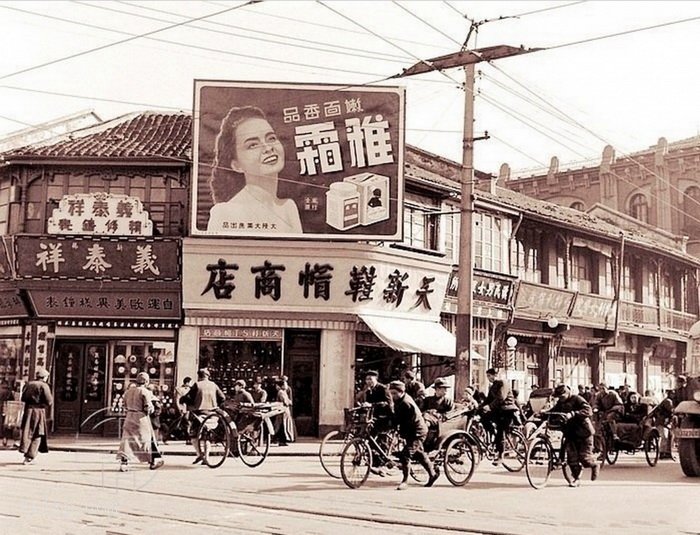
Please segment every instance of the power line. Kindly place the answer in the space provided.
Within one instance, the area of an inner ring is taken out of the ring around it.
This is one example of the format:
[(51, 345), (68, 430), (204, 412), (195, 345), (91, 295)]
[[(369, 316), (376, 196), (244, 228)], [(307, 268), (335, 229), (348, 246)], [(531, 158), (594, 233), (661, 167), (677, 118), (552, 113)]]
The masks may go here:
[(392, 3), (433, 30), (459, 46), (461, 46), (461, 43), (453, 38), (449, 35), (427, 21), (417, 15), (412, 11), (405, 7), (395, 0), (392, 0)]
[[(183, 26), (196, 21), (205, 19), (235, 10), (243, 6), (260, 2), (262, 0), (249, 0), (243, 4), (198, 17), (193, 18), (164, 27), (137, 35), (121, 40), (73, 54), (34, 66), (22, 69), (18, 71), (0, 76), (0, 80), (29, 72), (52, 65), (89, 54), (152, 35), (178, 27)], [(3, 5), (2, 8), (19, 11), (21, 10), (8, 6)]]
[(576, 1), (561, 5), (554, 6), (533, 10), (509, 16), (515, 18), (520, 18), (531, 15), (568, 7), (587, 2), (585, 0)]

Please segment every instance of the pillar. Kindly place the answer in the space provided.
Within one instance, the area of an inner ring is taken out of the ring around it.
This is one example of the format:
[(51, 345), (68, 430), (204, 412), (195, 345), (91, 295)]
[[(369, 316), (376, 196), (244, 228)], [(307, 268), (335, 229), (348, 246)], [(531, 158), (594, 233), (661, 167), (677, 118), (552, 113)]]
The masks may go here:
[(319, 392), (319, 434), (323, 437), (329, 430), (341, 428), (344, 421), (344, 408), (353, 406), (355, 366), (355, 332), (348, 330), (336, 330), (324, 329), (321, 334)]
[(177, 369), (176, 386), (181, 384), (184, 377), (189, 376), (196, 382), (196, 374), (198, 367), (199, 345), (199, 328), (195, 326), (181, 326), (178, 333), (177, 358)]

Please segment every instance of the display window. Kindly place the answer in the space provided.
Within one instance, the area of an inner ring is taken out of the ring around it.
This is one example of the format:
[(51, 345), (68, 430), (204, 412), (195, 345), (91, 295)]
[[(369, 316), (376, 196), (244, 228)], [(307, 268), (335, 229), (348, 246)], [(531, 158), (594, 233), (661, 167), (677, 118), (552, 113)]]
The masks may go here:
[(111, 365), (110, 396), (108, 403), (112, 412), (124, 412), (124, 394), (129, 387), (136, 384), (136, 376), (141, 372), (146, 372), (149, 376), (151, 388), (160, 400), (165, 410), (173, 404), (175, 376), (174, 343), (170, 342), (129, 342), (117, 342), (113, 344), (111, 354)]
[(8, 338), (0, 339), (0, 391), (0, 397), (9, 396), (9, 400), (12, 393), (17, 387), (17, 383), (21, 380), (20, 369), (20, 359), (22, 344), (22, 338)]
[(238, 379), (244, 379), (247, 385), (251, 384), (256, 376), (262, 377), (266, 387), (270, 389), (268, 397), (272, 394), (276, 395), (272, 383), (272, 378), (282, 376), (282, 359), (283, 349), (281, 340), (250, 341), (238, 340), (201, 340), (199, 367), (208, 369), (211, 375), (210, 379), (216, 383), (227, 397), (233, 393), (234, 382)]

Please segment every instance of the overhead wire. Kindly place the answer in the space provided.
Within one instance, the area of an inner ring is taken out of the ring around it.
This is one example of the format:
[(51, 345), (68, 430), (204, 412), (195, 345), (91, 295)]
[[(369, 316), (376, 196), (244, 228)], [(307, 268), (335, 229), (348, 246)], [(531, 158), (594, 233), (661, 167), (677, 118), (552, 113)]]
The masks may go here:
[[(212, 13), (192, 18), (176, 23), (140, 34), (131, 36), (125, 39), (103, 45), (85, 50), (33, 66), (24, 68), (14, 72), (0, 75), (0, 80), (5, 79), (30, 72), (66, 61), (87, 55), (129, 42), (189, 24), (196, 21), (220, 15), (237, 9), (246, 5), (259, 2), (261, 0), (248, 0), (247, 2)], [(1, 8), (22, 11), (16, 8), (1, 4)]]
[(568, 7), (584, 3), (586, 3), (586, 0), (580, 0), (572, 2), (566, 4), (547, 7), (528, 11), (515, 14), (509, 17), (516, 18), (520, 18), (531, 15), (550, 11)]

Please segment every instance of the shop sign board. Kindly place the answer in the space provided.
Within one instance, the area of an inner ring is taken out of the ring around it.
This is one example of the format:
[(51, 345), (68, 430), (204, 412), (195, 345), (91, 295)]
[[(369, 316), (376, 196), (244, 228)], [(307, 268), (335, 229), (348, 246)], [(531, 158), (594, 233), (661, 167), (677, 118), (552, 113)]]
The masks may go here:
[(116, 238), (94, 237), (32, 236), (18, 236), (15, 240), (16, 275), (21, 279), (81, 280), (180, 281), (180, 240), (164, 238)]
[(540, 319), (551, 317), (558, 318), (564, 318), (568, 317), (572, 301), (576, 293), (568, 291), (550, 288), (521, 281), (519, 287), (515, 303), (515, 308), (517, 316), (523, 316), (534, 317)]
[(404, 88), (395, 86), (348, 86), (196, 80), (194, 86), (192, 208), (192, 235), (236, 237), (311, 238), (343, 240), (402, 240), (403, 169), (405, 97)]
[(24, 304), (15, 290), (2, 290), (0, 293), (0, 318), (6, 318), (27, 317), (27, 311)]
[[(472, 297), (473, 301), (498, 305), (505, 307), (509, 306), (514, 292), (514, 280), (485, 273), (475, 270), (472, 277)], [(453, 270), (450, 274), (448, 284), (447, 295), (456, 299), (458, 293), (459, 279), (457, 270)]]
[(10, 262), (9, 252), (11, 248), (11, 237), (2, 237), (2, 241), (0, 243), (0, 280), (9, 280), (13, 278), (12, 265), (11, 260)]
[(137, 319), (179, 319), (181, 315), (180, 294), (176, 291), (158, 292), (150, 288), (146, 291), (128, 290), (119, 291), (111, 288), (103, 290), (77, 290), (69, 289), (43, 290), (33, 289), (28, 291), (33, 306), (38, 317), (61, 318), (100, 318), (107, 319), (114, 318)]
[(253, 248), (231, 247), (213, 252), (184, 252), (183, 276), (187, 283), (183, 287), (183, 304), (186, 309), (265, 311), (329, 312), (351, 314), (371, 313), (437, 320), (442, 309), (450, 266), (420, 261), (390, 254), (364, 254), (348, 249), (320, 249), (286, 250), (282, 248), (261, 252), (259, 245)]
[(151, 236), (153, 232), (153, 225), (148, 213), (144, 209), (140, 199), (122, 194), (100, 193), (78, 193), (64, 195), (48, 220), (47, 225), (47, 232), (51, 234), (76, 235), (147, 236)]
[(608, 298), (582, 294), (578, 294), (574, 303), (571, 318), (580, 320), (606, 327), (611, 326), (614, 322), (614, 303), (612, 298)]
[(275, 328), (240, 327), (203, 327), (201, 330), (200, 338), (205, 339), (215, 339), (220, 340), (224, 339), (268, 341), (282, 341), (283, 337), (283, 329)]

